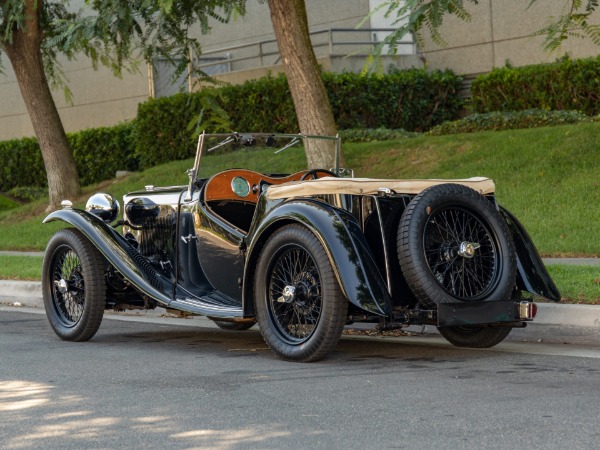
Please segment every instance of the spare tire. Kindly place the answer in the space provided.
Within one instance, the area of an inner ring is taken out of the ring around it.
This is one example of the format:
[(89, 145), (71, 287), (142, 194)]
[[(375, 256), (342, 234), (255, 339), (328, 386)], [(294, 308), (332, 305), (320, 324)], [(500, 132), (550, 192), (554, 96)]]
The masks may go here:
[(509, 300), (514, 289), (516, 277), (516, 260), (514, 244), (506, 224), (498, 212), (494, 203), (472, 189), (458, 184), (441, 184), (425, 189), (411, 201), (402, 215), (398, 228), (397, 252), (402, 273), (416, 298), (423, 307), (431, 309), (442, 303), (493, 301)]

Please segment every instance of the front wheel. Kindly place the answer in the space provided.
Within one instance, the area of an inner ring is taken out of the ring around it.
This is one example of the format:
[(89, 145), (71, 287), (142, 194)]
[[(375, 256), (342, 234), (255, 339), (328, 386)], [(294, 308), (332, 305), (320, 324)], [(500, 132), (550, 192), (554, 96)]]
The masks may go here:
[(106, 299), (106, 289), (104, 273), (104, 260), (100, 253), (80, 231), (73, 229), (62, 229), (55, 234), (48, 243), (43, 263), (42, 278), (42, 287), (45, 310), (50, 324), (55, 333), (63, 340), (74, 341), (85, 341), (90, 339), (97, 331), (102, 321)]
[(288, 225), (277, 230), (266, 244), (259, 257), (255, 279), (255, 298), (257, 318), (264, 339), (273, 352), (282, 359), (299, 362), (309, 362), (321, 359), (336, 345), (340, 338), (346, 321), (347, 311), (347, 302), (342, 293), (327, 255), (322, 245), (308, 229), (300, 225)]
[(487, 348), (495, 346), (501, 342), (508, 336), (512, 329), (509, 327), (487, 327), (465, 326), (459, 327), (442, 327), (438, 328), (441, 335), (452, 344), (459, 347), (480, 348)]

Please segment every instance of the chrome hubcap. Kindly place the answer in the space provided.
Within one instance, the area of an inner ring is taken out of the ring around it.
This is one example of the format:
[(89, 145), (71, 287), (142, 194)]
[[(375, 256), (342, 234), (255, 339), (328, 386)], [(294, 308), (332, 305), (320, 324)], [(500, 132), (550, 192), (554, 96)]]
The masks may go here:
[(465, 241), (460, 244), (459, 248), (458, 255), (465, 258), (473, 258), (475, 255), (475, 251), (480, 248), (480, 244), (478, 243), (467, 242)]
[(296, 287), (290, 285), (286, 285), (283, 290), (281, 295), (277, 300), (277, 302), (282, 303), (290, 303), (294, 300)]
[(57, 288), (61, 294), (64, 294), (68, 292), (68, 286), (67, 282), (63, 279), (58, 280), (60, 281), (54, 281), (54, 283)]

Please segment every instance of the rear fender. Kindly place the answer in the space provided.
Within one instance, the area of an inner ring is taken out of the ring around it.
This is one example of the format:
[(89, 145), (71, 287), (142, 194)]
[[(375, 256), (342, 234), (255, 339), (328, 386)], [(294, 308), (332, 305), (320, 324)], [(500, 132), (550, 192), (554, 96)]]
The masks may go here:
[(159, 272), (157, 272), (117, 231), (94, 215), (86, 211), (75, 209), (63, 209), (51, 213), (44, 219), (44, 223), (55, 221), (63, 221), (81, 231), (92, 244), (102, 253), (106, 260), (142, 293), (152, 298), (165, 306), (169, 304), (171, 300), (172, 282)]
[(499, 212), (509, 227), (516, 250), (517, 256), (517, 268), (518, 272), (517, 283), (518, 287), (535, 295), (554, 301), (560, 301), (561, 297), (558, 289), (548, 273), (542, 260), (534, 244), (529, 235), (521, 223), (506, 209), (499, 205)]
[[(244, 313), (252, 316), (254, 309), (251, 286), (254, 281), (254, 266), (263, 245), (277, 228), (289, 223), (299, 223), (308, 228), (319, 240), (324, 247), (344, 295), (353, 304), (369, 313), (382, 316), (391, 315), (391, 301), (383, 279), (377, 267), (370, 249), (358, 224), (352, 215), (317, 200), (303, 199), (284, 202), (270, 209), (259, 222), (257, 229), (250, 230), (247, 261), (244, 276)], [(258, 205), (261, 210), (265, 205)]]

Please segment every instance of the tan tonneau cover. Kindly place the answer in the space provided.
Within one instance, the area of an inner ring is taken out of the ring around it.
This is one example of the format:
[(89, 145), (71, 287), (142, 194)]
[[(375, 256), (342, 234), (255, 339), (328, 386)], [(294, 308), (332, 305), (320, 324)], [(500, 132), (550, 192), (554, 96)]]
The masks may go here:
[(265, 194), (268, 199), (279, 199), (295, 197), (305, 197), (326, 194), (339, 194), (370, 195), (377, 194), (379, 189), (386, 188), (400, 194), (417, 194), (430, 186), (449, 183), (465, 185), (484, 195), (494, 193), (495, 187), (493, 180), (485, 177), (474, 177), (466, 179), (456, 179), (450, 180), (438, 179), (416, 180), (402, 180), (359, 178), (345, 178), (326, 177), (307, 181), (296, 181), (270, 186)]

